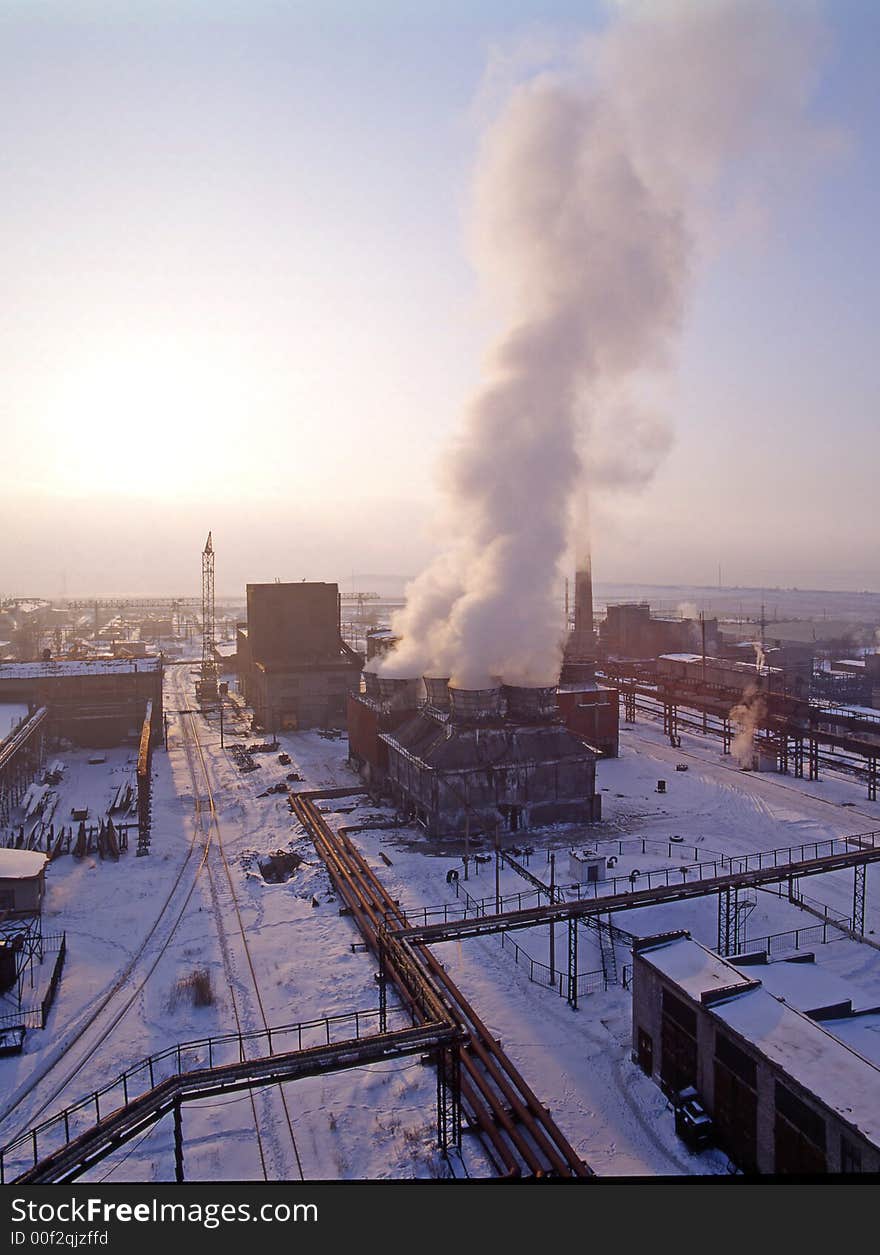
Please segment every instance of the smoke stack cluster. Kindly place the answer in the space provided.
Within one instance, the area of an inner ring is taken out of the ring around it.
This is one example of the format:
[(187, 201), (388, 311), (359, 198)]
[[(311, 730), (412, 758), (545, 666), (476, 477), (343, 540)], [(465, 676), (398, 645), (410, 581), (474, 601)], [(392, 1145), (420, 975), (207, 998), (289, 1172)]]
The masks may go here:
[[(645, 483), (669, 441), (665, 429), (642, 405), (648, 373), (666, 368), (681, 327), (699, 244), (711, 220), (713, 190), (721, 184), (728, 204), (739, 192), (736, 180), (755, 151), (773, 155), (774, 170), (802, 146), (800, 119), (810, 77), (814, 34), (808, 13), (756, 0), (621, 0), (606, 33), (566, 55), (565, 62), (515, 87), (483, 143), (475, 182), (477, 262), (501, 300), (506, 321), (445, 469), (448, 500), (447, 549), (408, 589), (407, 606), (392, 624), (402, 642), (379, 666), (383, 675), (449, 675), (454, 689), (485, 690), (494, 675), (515, 686), (546, 686), (558, 679), (563, 643), (559, 591), (577, 505), (595, 489), (614, 490)], [(584, 567), (578, 598), (580, 627), (591, 631), (592, 606)]]

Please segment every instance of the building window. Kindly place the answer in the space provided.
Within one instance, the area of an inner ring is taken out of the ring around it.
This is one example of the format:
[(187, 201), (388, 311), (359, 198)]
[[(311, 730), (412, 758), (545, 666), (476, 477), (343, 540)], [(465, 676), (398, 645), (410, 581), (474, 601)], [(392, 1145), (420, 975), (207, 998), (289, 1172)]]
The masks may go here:
[(696, 1084), (697, 1068), (696, 1012), (679, 999), (664, 989), (662, 999), (661, 1042), (661, 1062), (660, 1071), (661, 1085), (667, 1093), (674, 1094), (687, 1087)]
[(757, 1114), (756, 1069), (754, 1060), (732, 1041), (720, 1032), (716, 1032), (714, 1070), (714, 1117), (719, 1144), (724, 1148), (732, 1160), (745, 1172), (752, 1172), (757, 1170)]
[(824, 1119), (788, 1088), (777, 1081), (775, 1087), (776, 1110), (775, 1127), (775, 1171), (780, 1174), (794, 1173), (803, 1174), (826, 1172), (826, 1128)]
[(840, 1169), (841, 1173), (860, 1173), (862, 1170), (862, 1160), (861, 1151), (844, 1137), (841, 1137)]

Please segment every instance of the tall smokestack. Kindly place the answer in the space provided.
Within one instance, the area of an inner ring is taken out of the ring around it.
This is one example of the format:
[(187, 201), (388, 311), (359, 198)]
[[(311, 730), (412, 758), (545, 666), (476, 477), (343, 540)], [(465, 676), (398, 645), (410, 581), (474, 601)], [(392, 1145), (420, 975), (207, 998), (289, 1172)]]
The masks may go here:
[(587, 549), (578, 564), (575, 579), (575, 594), (574, 639), (571, 643), (581, 657), (585, 655), (593, 657), (594, 629), (591, 560), (589, 549)]

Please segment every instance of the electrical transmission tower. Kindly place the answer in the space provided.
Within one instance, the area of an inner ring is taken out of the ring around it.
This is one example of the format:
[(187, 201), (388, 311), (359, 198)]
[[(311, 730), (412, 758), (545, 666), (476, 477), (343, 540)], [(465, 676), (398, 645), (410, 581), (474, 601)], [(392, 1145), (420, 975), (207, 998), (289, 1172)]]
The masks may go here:
[(200, 700), (216, 700), (218, 695), (218, 671), (215, 653), (215, 603), (214, 580), (214, 554), (211, 531), (209, 532), (202, 556), (202, 626), (203, 636), (200, 680), (197, 686), (197, 694)]

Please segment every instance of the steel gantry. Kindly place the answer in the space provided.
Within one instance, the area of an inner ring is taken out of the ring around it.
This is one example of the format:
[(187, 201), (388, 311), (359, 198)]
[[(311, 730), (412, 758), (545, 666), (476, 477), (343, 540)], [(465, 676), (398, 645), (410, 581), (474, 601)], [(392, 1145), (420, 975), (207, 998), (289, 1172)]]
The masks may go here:
[[(573, 902), (555, 902), (547, 905), (493, 914), (479, 914), (412, 926), (396, 934), (407, 947), (416, 947), (522, 929), (550, 923), (589, 918), (624, 910), (717, 894), (731, 893), (729, 922), (721, 926), (730, 940), (737, 929), (733, 913), (737, 905), (736, 893), (763, 885), (784, 882), (847, 868), (863, 869), (869, 863), (880, 861), (880, 830), (867, 833), (728, 858), (727, 863), (730, 871), (717, 875), (717, 861), (688, 868), (681, 884), (663, 884), (628, 892), (599, 893), (597, 884), (592, 886), (593, 895)], [(704, 868), (712, 874), (702, 875)]]

